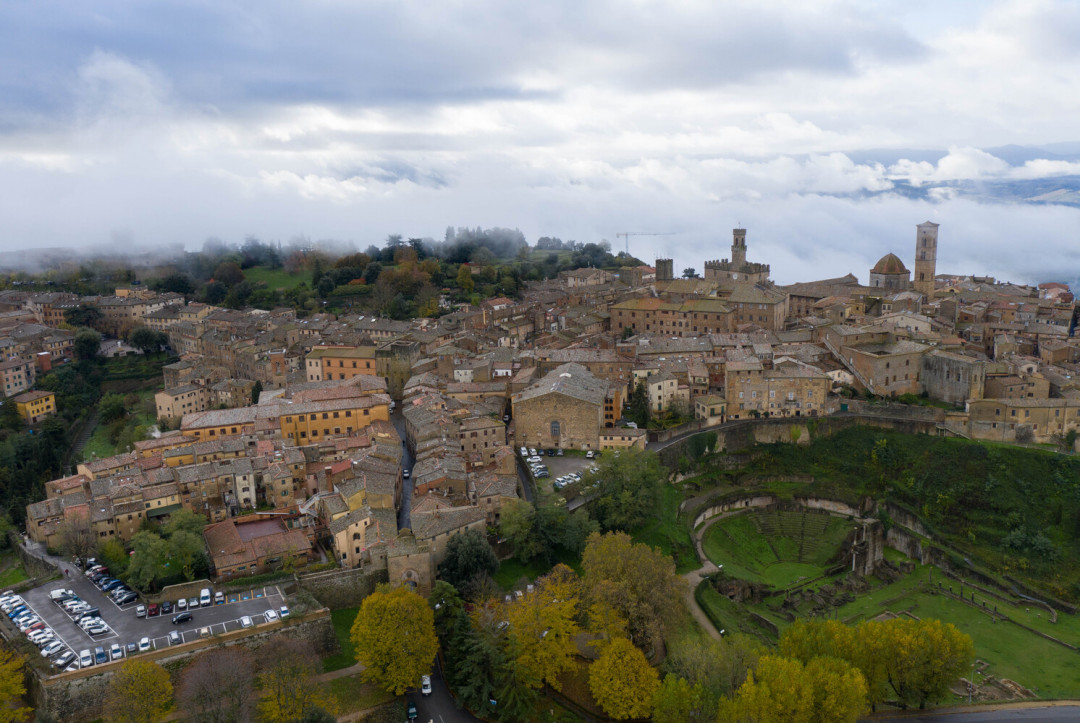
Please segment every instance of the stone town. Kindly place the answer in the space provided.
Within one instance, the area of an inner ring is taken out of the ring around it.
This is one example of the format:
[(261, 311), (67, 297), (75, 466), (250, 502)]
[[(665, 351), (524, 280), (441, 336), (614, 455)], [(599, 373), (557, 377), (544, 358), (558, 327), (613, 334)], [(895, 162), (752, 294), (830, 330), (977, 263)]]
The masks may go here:
[(27, 506), (27, 533), (52, 547), (65, 521), (82, 518), (98, 538), (130, 539), (146, 518), (162, 518), (182, 507), (203, 514), (214, 573), (220, 580), (262, 572), (288, 557), (301, 564), (327, 549), (343, 567), (385, 569), (391, 581), (428, 589), (450, 536), (498, 523), (501, 505), (521, 494), (525, 468), (518, 464), (517, 448), (597, 450), (644, 447), (656, 433), (626, 421), (631, 395), (645, 393), (650, 415), (676, 415), (687, 430), (764, 417), (820, 417), (860, 404), (851, 396), (939, 402), (933, 413), (942, 433), (1002, 441), (1048, 442), (1080, 426), (1080, 343), (1073, 337), (1078, 315), (1072, 292), (1063, 284), (1018, 285), (936, 270), (939, 225), (928, 222), (916, 226), (912, 273), (898, 254), (889, 253), (868, 271), (866, 285), (853, 275), (781, 286), (769, 280), (770, 265), (748, 261), (748, 232), (735, 228), (729, 258), (704, 262), (704, 277), (675, 278), (671, 258), (619, 272), (582, 268), (526, 287), (518, 299), (492, 298), (433, 320), (402, 321), (324, 314), (298, 319), (293, 311), (238, 311), (185, 302), (181, 296), (120, 288), (114, 298), (0, 291), (0, 341), (4, 390), (34, 422), (55, 408), (39, 392), (26, 395), (38, 373), (71, 356), (73, 333), (60, 328), (66, 307), (93, 305), (114, 335), (141, 324), (165, 333), (181, 361), (166, 366), (156, 413), (172, 430), (125, 453), (80, 464), (73, 475), (46, 484), (47, 499)]

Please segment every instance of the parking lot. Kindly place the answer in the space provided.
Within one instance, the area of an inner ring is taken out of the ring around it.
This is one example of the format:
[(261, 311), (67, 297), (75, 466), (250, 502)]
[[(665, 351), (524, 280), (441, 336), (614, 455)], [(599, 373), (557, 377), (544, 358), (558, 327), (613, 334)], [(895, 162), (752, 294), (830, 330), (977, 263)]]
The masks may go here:
[(553, 482), (558, 478), (573, 472), (582, 474), (584, 469), (594, 464), (596, 460), (587, 458), (583, 455), (578, 454), (559, 456), (549, 456), (544, 452), (542, 463), (548, 467), (550, 476), (546, 477), (534, 478), (537, 489), (549, 492), (553, 490)]
[[(100, 646), (107, 648), (115, 642), (123, 647), (144, 637), (150, 638), (153, 649), (167, 647), (169, 632), (177, 631), (185, 643), (198, 638), (202, 629), (206, 627), (211, 635), (241, 629), (240, 618), (248, 615), (256, 626), (265, 622), (264, 613), (269, 609), (278, 610), (286, 602), (277, 587), (257, 588), (227, 595), (224, 603), (191, 609), (192, 619), (179, 625), (171, 624), (173, 613), (146, 618), (136, 616), (137, 602), (119, 607), (76, 568), (72, 568), (69, 577), (33, 589), (21, 594), (27, 605), (52, 629), (59, 640), (75, 653)], [(59, 589), (69, 589), (89, 604), (99, 609), (101, 617), (111, 630), (103, 634), (91, 636), (76, 624), (71, 616), (49, 598), (49, 593)]]

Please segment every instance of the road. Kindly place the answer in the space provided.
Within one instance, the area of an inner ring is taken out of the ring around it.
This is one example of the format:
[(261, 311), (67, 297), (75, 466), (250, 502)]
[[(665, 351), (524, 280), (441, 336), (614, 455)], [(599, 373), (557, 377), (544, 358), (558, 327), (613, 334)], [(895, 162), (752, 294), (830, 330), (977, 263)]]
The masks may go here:
[(416, 703), (418, 712), (417, 723), (426, 723), (430, 721), (437, 723), (476, 723), (480, 720), (466, 711), (457, 708), (442, 678), (440, 668), (437, 664), (432, 673), (432, 692), (430, 696), (421, 696), (418, 691), (409, 693), (408, 697)]
[(1059, 721), (1080, 720), (1080, 706), (1068, 705), (1049, 707), (1040, 707), (1036, 704), (1031, 707), (965, 712), (930, 712), (920, 715), (890, 715), (868, 719), (875, 721), (889, 719), (908, 721), (915, 723), (993, 723), (1019, 721)]
[[(405, 421), (399, 406), (391, 413), (390, 420), (401, 438), (403, 445), (402, 469), (412, 471), (414, 464), (414, 460), (412, 452), (404, 442), (406, 438)], [(398, 517), (398, 529), (407, 528), (411, 529), (411, 503), (413, 496), (413, 483), (411, 478), (403, 480), (402, 501)]]

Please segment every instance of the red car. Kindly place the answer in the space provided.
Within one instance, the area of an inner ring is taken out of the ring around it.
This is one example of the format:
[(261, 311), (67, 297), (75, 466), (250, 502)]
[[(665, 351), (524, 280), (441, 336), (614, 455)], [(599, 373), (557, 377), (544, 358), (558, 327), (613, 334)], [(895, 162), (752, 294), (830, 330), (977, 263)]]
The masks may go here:
[(150, 617), (159, 615), (160, 611), (159, 605), (155, 603), (150, 603), (147, 608), (147, 616)]

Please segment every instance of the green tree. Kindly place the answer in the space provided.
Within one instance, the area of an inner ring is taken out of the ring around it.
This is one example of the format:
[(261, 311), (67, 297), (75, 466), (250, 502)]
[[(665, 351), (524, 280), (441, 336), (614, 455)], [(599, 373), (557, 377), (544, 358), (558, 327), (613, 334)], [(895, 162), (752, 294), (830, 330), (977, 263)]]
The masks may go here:
[(101, 335), (97, 332), (90, 329), (82, 329), (76, 333), (73, 342), (73, 352), (76, 358), (81, 361), (86, 361), (95, 359), (99, 350), (101, 342)]
[(144, 660), (133, 659), (125, 661), (108, 684), (108, 691), (104, 704), (106, 721), (121, 723), (153, 723), (163, 719), (172, 702), (173, 687), (168, 673), (158, 664)]
[(257, 405), (261, 394), (263, 390), (263, 386), (261, 382), (257, 380), (253, 386), (251, 392), (251, 405)]
[(456, 279), (458, 287), (467, 295), (472, 293), (475, 288), (475, 285), (470, 268), (467, 264), (460, 264)]
[(599, 494), (592, 505), (597, 520), (604, 530), (633, 530), (653, 518), (658, 507), (660, 490), (666, 479), (666, 471), (655, 452), (636, 449), (626, 449), (616, 453), (606, 453), (601, 455), (597, 471), (587, 474), (584, 480), (585, 484), (596, 483), (599, 487)]
[(145, 354), (152, 354), (160, 351), (162, 346), (168, 343), (167, 335), (144, 326), (139, 326), (133, 330), (129, 335), (128, 340), (131, 345), (137, 348)]
[(650, 665), (641, 651), (625, 638), (616, 638), (609, 643), (596, 661), (590, 666), (589, 677), (590, 691), (605, 713), (617, 720), (646, 717), (652, 712), (654, 696), (660, 685), (657, 671)]
[(475, 588), (477, 580), (494, 574), (499, 564), (494, 552), (484, 536), (473, 529), (452, 536), (446, 546), (445, 557), (438, 567), (439, 576), (469, 597)]
[(682, 723), (698, 721), (715, 720), (714, 716), (706, 712), (707, 706), (705, 699), (706, 695), (700, 684), (691, 685), (687, 680), (669, 672), (665, 677), (654, 695), (652, 719), (653, 723)]
[(123, 395), (119, 394), (110, 393), (103, 396), (98, 406), (101, 420), (106, 423), (114, 422), (127, 416), (128, 412), (128, 408)]
[(639, 428), (645, 429), (649, 424), (651, 417), (647, 387), (643, 379), (638, 381), (631, 391), (628, 399), (628, 403), (624, 412), (624, 416), (631, 421), (637, 424)]
[(512, 544), (514, 548), (515, 555), (521, 562), (527, 562), (538, 556), (543, 550), (541, 541), (534, 535), (534, 525), (535, 509), (533, 505), (526, 500), (514, 499), (504, 504), (500, 511), (499, 531), (501, 536)]
[(885, 623), (881, 629), (885, 639), (885, 677), (904, 707), (917, 704), (921, 709), (929, 702), (944, 696), (953, 682), (969, 669), (974, 659), (974, 648), (971, 638), (951, 624), (931, 619), (917, 621), (904, 618), (896, 618)]
[(357, 660), (366, 667), (361, 677), (396, 695), (402, 695), (409, 687), (416, 686), (421, 676), (428, 673), (438, 648), (438, 640), (435, 634), (433, 612), (424, 599), (405, 586), (387, 592), (377, 591), (365, 599), (352, 627), (350, 636), (355, 648)]
[(201, 536), (191, 532), (181, 530), (172, 534), (169, 539), (169, 549), (170, 565), (175, 562), (175, 566), (183, 575), (186, 581), (194, 581), (197, 564), (204, 554), (204, 542)]
[(215, 268), (212, 279), (222, 284), (227, 288), (230, 288), (244, 281), (245, 277), (239, 265), (234, 262), (229, 261), (220, 264)]
[(6, 430), (12, 432), (20, 432), (25, 426), (25, 422), (19, 414), (16, 403), (0, 403), (0, 430)]
[(185, 508), (181, 508), (171, 513), (168, 522), (161, 528), (164, 535), (170, 537), (176, 533), (182, 531), (200, 535), (206, 525), (206, 517)]
[(93, 328), (103, 320), (103, 314), (96, 306), (80, 304), (71, 308), (65, 309), (64, 314), (64, 319), (66, 323), (72, 327), (82, 327)]
[(159, 579), (167, 574), (167, 566), (170, 556), (170, 547), (168, 542), (155, 533), (141, 530), (132, 537), (132, 550), (128, 572), (132, 583), (140, 589), (147, 590)]
[(32, 712), (30, 708), (20, 705), (22, 698), (26, 692), (23, 672), (24, 660), (12, 651), (0, 648), (0, 723), (9, 723), (26, 720)]
[(748, 673), (756, 667), (761, 652), (749, 636), (735, 634), (716, 640), (706, 636), (682, 637), (671, 644), (664, 665), (666, 670), (686, 680), (692, 687), (700, 689), (702, 717), (711, 720), (715, 715), (717, 704), (721, 698), (733, 695), (746, 679)]

